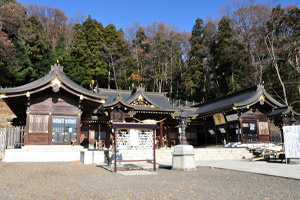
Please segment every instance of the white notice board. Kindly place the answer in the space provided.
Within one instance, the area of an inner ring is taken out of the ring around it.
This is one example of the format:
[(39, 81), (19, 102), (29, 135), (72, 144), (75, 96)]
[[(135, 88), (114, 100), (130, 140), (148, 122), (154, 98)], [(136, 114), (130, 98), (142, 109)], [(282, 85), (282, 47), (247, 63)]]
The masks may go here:
[(285, 152), (286, 158), (300, 158), (300, 126), (284, 126), (283, 128), (284, 140)]
[(136, 129), (132, 129), (129, 131), (130, 135), (130, 142), (131, 146), (138, 146), (139, 144), (139, 131)]

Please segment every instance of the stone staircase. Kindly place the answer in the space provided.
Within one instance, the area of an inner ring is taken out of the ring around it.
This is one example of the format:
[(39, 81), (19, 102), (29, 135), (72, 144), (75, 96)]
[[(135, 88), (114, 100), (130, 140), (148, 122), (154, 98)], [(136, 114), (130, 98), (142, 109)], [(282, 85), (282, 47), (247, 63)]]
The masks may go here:
[[(83, 149), (81, 146), (61, 145), (28, 145), (18, 149), (6, 149), (5, 156), (3, 160), (5, 162), (65, 162), (76, 161), (81, 160), (84, 164), (100, 163), (104, 163), (106, 158), (105, 151)], [(248, 158), (254, 156), (245, 148), (234, 148), (212, 147), (207, 147), (205, 148), (194, 148), (195, 161), (206, 160), (238, 160), (244, 158)], [(122, 160), (142, 160), (147, 159), (151, 160), (153, 157), (153, 151), (151, 150), (144, 151), (140, 150), (129, 151), (127, 150), (123, 150), (118, 153), (122, 155)], [(159, 164), (172, 165), (172, 155), (173, 149), (167, 148), (169, 149), (156, 149), (156, 162)], [(108, 156), (111, 158), (113, 152), (107, 151)]]
[[(195, 160), (195, 161), (206, 160), (237, 160), (245, 158), (249, 158), (253, 156), (246, 148), (227, 148), (213, 147), (210, 147), (206, 148), (194, 148)], [(156, 152), (156, 159), (157, 163), (172, 163), (172, 155), (173, 149), (157, 149)]]
[(249, 152), (246, 148), (194, 148), (195, 158), (196, 162), (198, 160), (239, 160), (245, 158), (249, 158), (253, 156), (253, 154)]

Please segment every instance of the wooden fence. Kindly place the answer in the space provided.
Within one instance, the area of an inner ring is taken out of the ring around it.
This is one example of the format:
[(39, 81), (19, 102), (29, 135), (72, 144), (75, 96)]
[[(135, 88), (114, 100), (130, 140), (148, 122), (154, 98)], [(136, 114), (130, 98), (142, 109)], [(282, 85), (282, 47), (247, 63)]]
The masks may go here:
[(3, 158), (5, 153), (5, 149), (9, 149), (18, 148), (22, 147), (24, 144), (25, 128), (24, 126), (12, 127), (8, 127), (8, 126), (5, 128), (0, 130), (0, 159), (2, 159)]
[(4, 157), (4, 153), (6, 148), (6, 129), (0, 129), (0, 160)]

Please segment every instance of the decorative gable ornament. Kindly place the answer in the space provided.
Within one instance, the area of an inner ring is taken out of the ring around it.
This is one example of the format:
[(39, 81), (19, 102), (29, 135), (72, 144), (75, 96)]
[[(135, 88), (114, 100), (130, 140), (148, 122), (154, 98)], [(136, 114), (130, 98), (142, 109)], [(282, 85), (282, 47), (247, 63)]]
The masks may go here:
[(63, 72), (63, 65), (62, 67), (59, 63), (55, 63), (57, 64), (51, 65), (51, 71), (59, 71)]
[(61, 81), (57, 78), (59, 77), (55, 77), (51, 82), (51, 85), (53, 92), (57, 93), (59, 90), (61, 86)]
[(155, 107), (154, 105), (153, 105), (144, 98), (142, 94), (140, 94), (137, 99), (132, 102), (131, 105), (138, 106)]

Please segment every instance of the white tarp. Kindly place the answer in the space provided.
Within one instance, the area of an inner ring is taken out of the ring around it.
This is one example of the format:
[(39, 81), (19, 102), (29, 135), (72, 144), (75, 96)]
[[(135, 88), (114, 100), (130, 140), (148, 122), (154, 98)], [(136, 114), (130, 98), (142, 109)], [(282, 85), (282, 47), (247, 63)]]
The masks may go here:
[(300, 126), (284, 126), (283, 129), (284, 138), (285, 152), (286, 158), (300, 158)]

